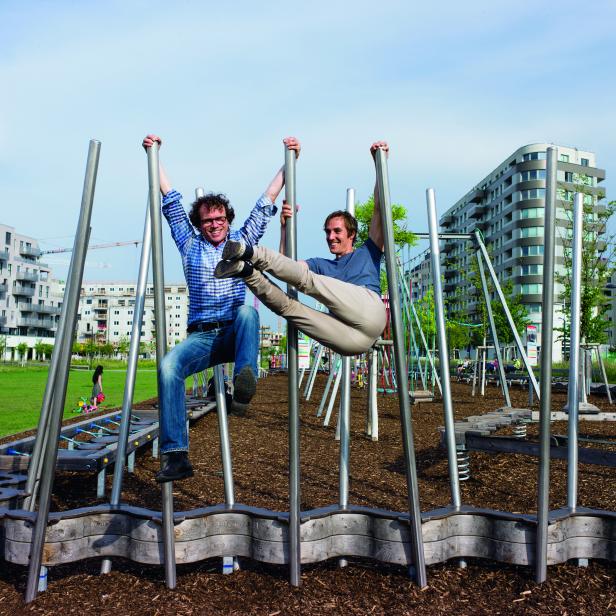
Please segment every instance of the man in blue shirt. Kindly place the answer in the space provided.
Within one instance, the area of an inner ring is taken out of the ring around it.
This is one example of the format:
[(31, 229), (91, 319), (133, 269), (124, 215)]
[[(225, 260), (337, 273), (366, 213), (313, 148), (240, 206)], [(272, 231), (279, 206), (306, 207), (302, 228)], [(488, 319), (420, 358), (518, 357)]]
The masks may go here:
[[(163, 197), (162, 212), (169, 224), (172, 236), (179, 250), (189, 291), (188, 337), (169, 351), (163, 359), (159, 372), (161, 453), (166, 455), (163, 467), (155, 479), (161, 483), (193, 476), (193, 470), (188, 458), (188, 434), (186, 424), (185, 393), (185, 379), (190, 375), (220, 363), (235, 362), (233, 399), (230, 412), (243, 415), (256, 390), (259, 325), (258, 313), (254, 308), (244, 305), (245, 287), (240, 280), (219, 280), (214, 277), (214, 268), (221, 258), (224, 247), (229, 240), (240, 240), (252, 245), (260, 240), (270, 219), (277, 212), (274, 203), (284, 184), (284, 166), (279, 170), (255, 205), (241, 228), (236, 230), (230, 228), (235, 213), (224, 195), (211, 193), (194, 201), (188, 216), (183, 207), (181, 194), (173, 190), (162, 164), (160, 170), (160, 187)], [(300, 144), (295, 138), (289, 137), (283, 142), (299, 156)], [(144, 148), (151, 147), (154, 142), (163, 143), (157, 135), (147, 135), (143, 141)]]
[[(327, 217), (324, 226), (328, 246), (335, 259), (314, 258), (296, 262), (279, 253), (261, 246), (254, 246), (242, 239), (228, 242), (222, 254), (223, 260), (216, 267), (215, 276), (221, 279), (232, 277), (242, 278), (250, 290), (271, 310), (284, 317), (307, 335), (342, 355), (355, 355), (367, 351), (382, 333), (386, 323), (386, 311), (380, 296), (380, 265), (384, 245), (378, 194), (375, 186), (374, 199), (374, 210), (370, 225), (368, 240), (356, 250), (353, 245), (357, 234), (357, 220), (345, 211), (335, 211)], [(329, 314), (319, 312), (289, 297), (265, 276), (264, 271), (294, 286), (300, 291), (316, 299), (329, 309)], [(281, 216), (281, 253), (285, 243), (286, 218), (292, 214), (290, 208), (284, 205)], [(377, 149), (382, 149), (388, 154), (387, 142), (379, 141), (370, 146), (373, 159)]]

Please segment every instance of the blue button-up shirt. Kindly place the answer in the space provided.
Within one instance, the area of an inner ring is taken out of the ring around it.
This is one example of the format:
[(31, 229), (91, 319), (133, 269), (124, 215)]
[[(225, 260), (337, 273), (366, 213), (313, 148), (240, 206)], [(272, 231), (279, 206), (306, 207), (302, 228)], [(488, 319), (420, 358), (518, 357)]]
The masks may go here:
[(191, 223), (182, 205), (182, 194), (172, 189), (163, 198), (162, 212), (169, 224), (172, 236), (181, 254), (184, 272), (189, 291), (189, 310), (188, 323), (234, 320), (237, 310), (244, 304), (246, 288), (243, 280), (235, 278), (225, 279), (214, 278), (214, 269), (221, 258), (223, 249), (228, 239), (237, 240), (242, 239), (253, 245), (257, 244), (263, 235), (270, 219), (276, 212), (276, 208), (268, 197), (264, 195), (259, 198), (240, 230), (230, 230), (226, 240), (214, 247)]

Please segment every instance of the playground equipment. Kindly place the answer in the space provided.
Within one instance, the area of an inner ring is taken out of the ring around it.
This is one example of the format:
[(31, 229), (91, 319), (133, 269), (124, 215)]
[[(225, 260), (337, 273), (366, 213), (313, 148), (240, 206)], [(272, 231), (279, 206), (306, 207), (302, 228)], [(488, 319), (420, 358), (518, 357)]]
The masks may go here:
[[(537, 517), (463, 506), (460, 495), (458, 458), (451, 392), (440, 269), (439, 238), (434, 191), (427, 190), (429, 233), (434, 282), (440, 377), (443, 395), (451, 504), (441, 509), (420, 514), (408, 387), (399, 386), (400, 421), (406, 469), (408, 511), (401, 513), (354, 506), (348, 502), (348, 452), (342, 446), (349, 423), (341, 412), (341, 448), (338, 504), (301, 513), (299, 497), (299, 427), (297, 369), (297, 334), (289, 328), (289, 512), (276, 512), (234, 503), (230, 447), (223, 457), (226, 503), (190, 511), (173, 512), (172, 494), (163, 490), (163, 512), (156, 512), (118, 502), (49, 514), (49, 508), (75, 317), (88, 233), (99, 144), (92, 142), (80, 217), (60, 326), (59, 350), (54, 353), (36, 440), (29, 461), (27, 506), (18, 510), (0, 509), (4, 555), (8, 563), (29, 564), (26, 600), (31, 602), (36, 595), (41, 568), (92, 557), (125, 557), (141, 563), (164, 564), (167, 586), (175, 586), (175, 562), (187, 563), (218, 556), (228, 559), (243, 556), (266, 562), (288, 564), (290, 583), (300, 585), (302, 564), (336, 558), (342, 564), (352, 555), (409, 566), (419, 586), (427, 585), (426, 564), (476, 557), (535, 566), (537, 582), (546, 579), (547, 564), (572, 559), (601, 558), (614, 559), (611, 539), (616, 531), (613, 512), (584, 509), (572, 500), (566, 510), (548, 513), (550, 435), (549, 430), (551, 362), (548, 352), (542, 355), (540, 478)], [(386, 245), (385, 250), (391, 309), (393, 358), (399, 385), (408, 373), (399, 287), (397, 279), (385, 152), (376, 152), (377, 180)], [(546, 259), (544, 267), (544, 336), (551, 331), (553, 262), (554, 244), (548, 226), (554, 227), (556, 151), (548, 149), (548, 189), (546, 201)], [(159, 296), (164, 287), (162, 275), (162, 244), (153, 240), (157, 327), (164, 324), (164, 306)], [(153, 170), (159, 168), (154, 153), (150, 158), (150, 212), (154, 238), (160, 235), (158, 188)], [(286, 151), (287, 200), (295, 211), (295, 156)], [(287, 254), (295, 255), (295, 213), (287, 225)], [(498, 293), (499, 287), (479, 236), (474, 239)], [(224, 405), (221, 373), (215, 371), (219, 404)], [(375, 351), (371, 351), (371, 375), (376, 371)], [(157, 334), (157, 343), (164, 344), (164, 335)], [(221, 441), (228, 440), (220, 424)], [(551, 339), (547, 336), (543, 344), (550, 349)], [(162, 359), (164, 346), (156, 354)]]

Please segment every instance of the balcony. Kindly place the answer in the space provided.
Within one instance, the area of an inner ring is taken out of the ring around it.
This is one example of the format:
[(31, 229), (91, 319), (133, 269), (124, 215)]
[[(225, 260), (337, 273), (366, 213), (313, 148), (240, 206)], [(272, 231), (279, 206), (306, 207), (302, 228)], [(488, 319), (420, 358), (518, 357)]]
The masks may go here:
[(32, 318), (19, 318), (17, 321), (17, 326), (19, 327), (23, 327), (38, 328), (40, 324), (38, 319)]
[(8, 250), (4, 249), (6, 250), (0, 250), (0, 261), (8, 261), (9, 255), (9, 254)]
[(469, 203), (479, 203), (484, 199), (486, 195), (486, 191), (481, 189), (474, 189), (476, 190), (472, 191), (469, 197)]
[(16, 304), (18, 309), (19, 310), (23, 312), (33, 312), (33, 304), (24, 302), (20, 302)]
[(468, 213), (469, 218), (478, 218), (482, 216), (486, 209), (486, 205), (478, 204), (473, 206), (469, 209), (469, 215)]
[(2, 283), (1, 285), (0, 283), (0, 299), (3, 299), (6, 295), (8, 289), (7, 284)]
[(35, 293), (35, 288), (29, 287), (22, 285), (18, 284), (13, 287), (13, 294), (17, 296), (33, 297)]
[(37, 272), (16, 271), (15, 275), (15, 279), (19, 280), (31, 282), (38, 282), (39, 276)]
[(445, 214), (440, 220), (440, 226), (444, 228), (448, 227), (452, 224), (454, 220), (454, 216), (451, 214)]
[(61, 313), (61, 308), (57, 306), (48, 305), (42, 304), (31, 305), (31, 309), (33, 312), (41, 314), (58, 315)]
[(21, 318), (17, 320), (17, 326), (22, 327), (42, 329), (55, 329), (55, 323), (53, 319), (47, 319), (25, 318)]
[(25, 256), (37, 258), (41, 256), (42, 252), (39, 248), (30, 246), (22, 246), (24, 247), (20, 247), (19, 252), (20, 254)]

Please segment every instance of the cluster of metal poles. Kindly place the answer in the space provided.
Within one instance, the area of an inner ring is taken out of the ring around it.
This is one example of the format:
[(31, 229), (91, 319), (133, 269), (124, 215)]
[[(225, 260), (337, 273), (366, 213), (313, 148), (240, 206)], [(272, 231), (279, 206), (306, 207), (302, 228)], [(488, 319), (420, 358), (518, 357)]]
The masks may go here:
[[(39, 585), (43, 551), (56, 465), (57, 445), (65, 400), (71, 349), (77, 317), (79, 296), (90, 230), (90, 223), (101, 143), (92, 140), (89, 148), (81, 207), (57, 337), (58, 349), (52, 356), (36, 439), (28, 470), (25, 509), (37, 512), (32, 537), (26, 596), (28, 603), (35, 598)], [(483, 294), (488, 310), (488, 320), (500, 371), (500, 378), (507, 405), (511, 406), (484, 266), (511, 327), (517, 347), (537, 397), (541, 391), (539, 487), (537, 508), (536, 581), (547, 579), (547, 537), (549, 518), (549, 483), (552, 347), (553, 335), (555, 216), (557, 150), (549, 147), (547, 154), (547, 184), (545, 210), (545, 251), (544, 255), (541, 388), (537, 383), (479, 231), (463, 237), (474, 241)], [(406, 468), (408, 509), (414, 574), (419, 587), (427, 584), (409, 392), (407, 384), (408, 371), (403, 318), (399, 270), (396, 260), (386, 155), (380, 148), (375, 157), (378, 196), (385, 243), (385, 261), (388, 284), (395, 369), (397, 377), (401, 430)], [(116, 465), (110, 503), (119, 508), (135, 380), (147, 276), (152, 252), (156, 332), (156, 353), (158, 370), (166, 352), (165, 310), (158, 149), (156, 144), (148, 150), (149, 192), (123, 403)], [(434, 190), (428, 189), (426, 195), (435, 307), (441, 389), (443, 400), (452, 509), (460, 510), (461, 502), (441, 273), (440, 247)], [(289, 323), (287, 336), (289, 389), (289, 511), (288, 518), (289, 574), (291, 585), (301, 585), (300, 430), (297, 329)], [(582, 196), (577, 194), (574, 201), (573, 264), (569, 390), (569, 459), (567, 500), (570, 510), (577, 508), (577, 429), (579, 394), (581, 264), (583, 208)], [(331, 363), (325, 398), (336, 373), (342, 389), (339, 419), (340, 456), (339, 465), (339, 508), (344, 511), (349, 505), (351, 357), (342, 357), (337, 370)], [(234, 507), (233, 477), (222, 368), (214, 368), (226, 505)], [(176, 586), (173, 483), (162, 484), (162, 532), (166, 582), (169, 589)], [(286, 254), (295, 260), (297, 240), (296, 212), (295, 151), (285, 150), (286, 200), (293, 214), (287, 221)], [(376, 397), (376, 350), (370, 352), (369, 398)], [(347, 189), (347, 211), (354, 213), (354, 190)], [(306, 389), (309, 397), (317, 370), (313, 370)], [(111, 560), (102, 561), (101, 573), (110, 572)], [(289, 286), (287, 293), (297, 299), (297, 290)], [(196, 190), (197, 197), (203, 194), (202, 188)], [(321, 348), (314, 364), (319, 364)]]

